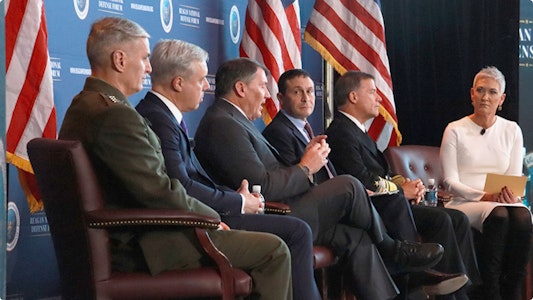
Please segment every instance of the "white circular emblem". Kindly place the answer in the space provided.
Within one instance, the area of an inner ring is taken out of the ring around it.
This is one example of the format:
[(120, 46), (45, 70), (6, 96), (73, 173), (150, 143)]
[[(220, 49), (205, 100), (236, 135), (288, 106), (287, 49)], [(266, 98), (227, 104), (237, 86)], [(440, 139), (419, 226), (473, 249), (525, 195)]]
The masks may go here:
[(234, 44), (237, 44), (239, 40), (240, 36), (240, 19), (239, 12), (237, 6), (233, 5), (230, 12), (229, 21), (229, 26), (231, 39)]
[(84, 20), (87, 16), (89, 8), (89, 0), (73, 0), (74, 5), (76, 13), (79, 19)]
[(172, 27), (173, 23), (173, 12), (172, 1), (170, 0), (161, 0), (160, 3), (160, 17), (161, 23), (163, 28), (166, 33), (169, 33)]
[(7, 228), (6, 233), (7, 251), (12, 251), (16, 246), (19, 238), (20, 230), (20, 216), (18, 208), (14, 202), (9, 202), (7, 212)]

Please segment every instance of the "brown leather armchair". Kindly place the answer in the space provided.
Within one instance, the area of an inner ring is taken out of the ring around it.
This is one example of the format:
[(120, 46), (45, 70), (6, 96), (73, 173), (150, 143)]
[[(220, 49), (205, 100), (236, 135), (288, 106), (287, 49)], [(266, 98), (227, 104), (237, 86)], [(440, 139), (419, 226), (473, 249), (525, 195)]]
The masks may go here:
[(417, 145), (402, 145), (404, 146), (392, 147), (387, 148), (384, 152), (385, 157), (393, 173), (402, 175), (407, 178), (414, 179), (420, 178), (427, 186), (428, 178), (434, 178), (439, 188), (439, 202), (445, 202), (449, 200), (449, 195), (445, 192), (444, 183), (444, 177), (440, 160), (440, 148), (435, 146)]
[(425, 184), (429, 178), (434, 178), (436, 183), (439, 185), (439, 189), (443, 189), (443, 173), (439, 155), (440, 148), (435, 146), (415, 145), (402, 145), (404, 146), (390, 147), (383, 152), (386, 158), (392, 171), (397, 174), (400, 174), (411, 179), (421, 178)]
[[(209, 237), (208, 230), (217, 228), (221, 220), (184, 211), (156, 209), (105, 209), (102, 191), (90, 161), (80, 142), (38, 138), (28, 142), (28, 152), (43, 200), (49, 224), (60, 273), (63, 299), (151, 299), (204, 298), (233, 299), (251, 294), (252, 284), (251, 277), (242, 270), (233, 268), (225, 256), (215, 248)], [(108, 230), (150, 230), (154, 228), (175, 228), (184, 226), (194, 227), (199, 243), (207, 254), (213, 261), (213, 267), (205, 267), (164, 272), (154, 276), (143, 272), (116, 272), (112, 270)]]
[[(384, 151), (385, 156), (393, 172), (411, 178), (420, 178), (426, 183), (428, 178), (434, 178), (439, 188), (439, 202), (445, 202), (449, 200), (450, 196), (445, 190), (443, 183), (444, 177), (439, 155), (440, 147), (417, 145), (404, 145), (397, 147), (390, 147)], [(527, 276), (524, 283), (523, 295), (524, 299), (530, 299), (533, 295), (533, 265), (532, 267), (533, 258), (527, 266)], [(476, 242), (479, 232), (473, 228), (474, 239)]]

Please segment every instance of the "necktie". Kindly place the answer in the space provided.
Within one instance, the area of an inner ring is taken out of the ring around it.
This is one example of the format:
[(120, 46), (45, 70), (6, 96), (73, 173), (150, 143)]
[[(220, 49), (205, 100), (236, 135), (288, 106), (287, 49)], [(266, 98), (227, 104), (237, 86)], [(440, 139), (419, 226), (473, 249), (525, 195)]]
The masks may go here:
[[(310, 139), (311, 139), (315, 136), (314, 135), (312, 128), (308, 122), (305, 122), (304, 128), (305, 130), (308, 134)], [(334, 177), (327, 163), (324, 166), (330, 179)]]
[(187, 127), (183, 118), (181, 122), (180, 121), (180, 126), (183, 130), (185, 132), (186, 136), (188, 136), (188, 132)]
[(309, 139), (311, 139), (315, 136), (314, 135), (313, 131), (309, 123), (307, 122), (305, 122), (304, 128), (307, 133), (308, 133)]

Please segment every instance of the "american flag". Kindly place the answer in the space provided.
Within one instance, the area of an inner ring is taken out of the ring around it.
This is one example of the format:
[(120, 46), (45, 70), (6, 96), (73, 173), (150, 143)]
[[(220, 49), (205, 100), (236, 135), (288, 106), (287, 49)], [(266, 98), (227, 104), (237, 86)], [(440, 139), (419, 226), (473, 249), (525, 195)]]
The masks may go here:
[(297, 68), (301, 68), (301, 42), (300, 19), (300, 10), (298, 0), (249, 0), (246, 13), (245, 24), (245, 29), (240, 46), (240, 56), (254, 59), (264, 64), (269, 70), (271, 74), (268, 79), (269, 91), (272, 97), (266, 101), (263, 117), (264, 122), (268, 125), (279, 109), (279, 103), (276, 96), (277, 92), (277, 81), (280, 75), (287, 70)]
[(50, 61), (48, 51), (48, 37), (45, 18), (44, 5), (43, 0), (13, 0), (5, 2), (6, 58), (6, 124), (8, 125), (6, 135), (6, 161), (18, 168), (20, 181), (29, 202), (31, 212), (42, 210), (43, 206), (40, 198), (30, 162), (26, 150), (27, 142), (36, 137), (45, 137), (56, 138), (56, 114), (53, 99), (53, 87)]
[(379, 148), (383, 150), (389, 146), (399, 146), (402, 138), (398, 128), (388, 57), (386, 50), (384, 24), (379, 0), (316, 0), (314, 7), (304, 32), (304, 40), (322, 55), (324, 59), (334, 67), (336, 71), (342, 74), (349, 70), (360, 70), (372, 74), (375, 78), (376, 86), (382, 99), (379, 116), (370, 121), (369, 134), (377, 143)]

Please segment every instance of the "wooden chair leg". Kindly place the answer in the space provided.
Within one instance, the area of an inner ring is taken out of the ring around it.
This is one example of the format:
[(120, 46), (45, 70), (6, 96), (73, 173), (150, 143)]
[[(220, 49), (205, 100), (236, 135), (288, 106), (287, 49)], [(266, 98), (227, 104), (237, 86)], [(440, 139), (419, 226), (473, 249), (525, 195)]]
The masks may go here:
[(327, 268), (321, 268), (315, 270), (315, 280), (318, 286), (319, 291), (321, 296), (323, 300), (325, 300), (329, 299), (328, 296), (328, 288), (327, 272)]

